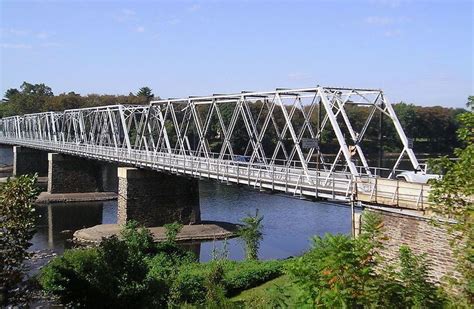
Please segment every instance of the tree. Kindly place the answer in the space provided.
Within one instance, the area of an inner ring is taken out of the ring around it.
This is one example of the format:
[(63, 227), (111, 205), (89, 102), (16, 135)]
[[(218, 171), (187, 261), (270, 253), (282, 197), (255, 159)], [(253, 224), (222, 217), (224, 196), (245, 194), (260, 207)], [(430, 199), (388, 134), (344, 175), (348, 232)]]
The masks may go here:
[(431, 164), (438, 173), (445, 171), (443, 178), (434, 182), (430, 194), (430, 198), (434, 205), (432, 210), (440, 215), (454, 220), (455, 224), (448, 224), (448, 229), (453, 233), (454, 239), (452, 243), (453, 250), (458, 262), (458, 269), (462, 277), (460, 280), (454, 280), (455, 284), (462, 288), (464, 298), (459, 301), (465, 302), (467, 306), (472, 305), (474, 301), (474, 191), (474, 114), (470, 112), (458, 116), (461, 126), (457, 132), (458, 138), (463, 144), (463, 148), (456, 149), (455, 153), (458, 159), (454, 162), (445, 157), (432, 161)]
[(23, 83), (20, 87), (20, 92), (16, 89), (8, 89), (4, 96), (8, 99), (8, 105), (7, 110), (1, 113), (7, 115), (18, 114), (23, 114), (40, 112), (45, 110), (46, 102), (47, 99), (53, 97), (54, 95), (51, 88), (42, 83), (43, 84), (31, 84), (27, 82), (23, 82)]
[(145, 86), (145, 87), (140, 88), (136, 95), (138, 96), (145, 97), (149, 100), (153, 99), (154, 98), (154, 94), (152, 93), (152, 89), (148, 87)]
[(246, 257), (250, 260), (258, 260), (258, 253), (260, 242), (263, 237), (262, 229), (263, 227), (262, 223), (263, 219), (263, 216), (260, 216), (257, 208), (255, 216), (249, 215), (241, 221), (245, 224), (237, 231), (237, 235), (240, 236), (245, 243)]
[(14, 96), (20, 93), (18, 89), (14, 88), (11, 88), (9, 89), (5, 92), (4, 97), (5, 98), (8, 100), (12, 99)]
[(21, 281), (23, 272), (23, 261), (30, 255), (27, 251), (31, 244), (29, 242), (34, 233), (35, 212), (34, 212), (33, 203), (38, 193), (36, 186), (36, 182), (37, 176), (21, 176), (15, 179), (9, 179), (0, 189), (0, 284), (0, 306), (4, 302), (8, 301), (9, 296), (8, 293), (13, 288)]
[(474, 109), (474, 96), (470, 96), (469, 95), (468, 100), (466, 104), (466, 106), (472, 110)]

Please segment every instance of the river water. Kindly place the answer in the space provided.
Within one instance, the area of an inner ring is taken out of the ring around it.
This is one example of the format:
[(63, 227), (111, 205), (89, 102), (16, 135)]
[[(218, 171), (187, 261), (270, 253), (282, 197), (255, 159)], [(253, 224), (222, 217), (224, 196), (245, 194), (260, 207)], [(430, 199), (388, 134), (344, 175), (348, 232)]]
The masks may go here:
[[(259, 257), (263, 259), (282, 258), (299, 255), (311, 247), (311, 238), (315, 235), (323, 235), (327, 233), (350, 233), (351, 225), (350, 208), (329, 203), (313, 202), (285, 196), (263, 193), (249, 188), (223, 184), (213, 181), (200, 181), (200, 203), (202, 220), (212, 220), (239, 223), (241, 219), (249, 214), (254, 215), (257, 208), (264, 217), (263, 222), (263, 230), (264, 236), (261, 244)], [(78, 203), (54, 204), (37, 206), (37, 231), (33, 238), (30, 250), (39, 251), (50, 251), (61, 253), (66, 248), (71, 247), (69, 240), (75, 230), (103, 223), (116, 223), (117, 217), (117, 201), (112, 201), (100, 203)], [(200, 260), (205, 261), (211, 259), (214, 248), (222, 249), (225, 241), (203, 242), (194, 248), (199, 252)], [(229, 239), (226, 245), (230, 259), (242, 259), (244, 255), (243, 244), (239, 239)], [(12, 164), (12, 154), (10, 148), (0, 147), (0, 164)]]

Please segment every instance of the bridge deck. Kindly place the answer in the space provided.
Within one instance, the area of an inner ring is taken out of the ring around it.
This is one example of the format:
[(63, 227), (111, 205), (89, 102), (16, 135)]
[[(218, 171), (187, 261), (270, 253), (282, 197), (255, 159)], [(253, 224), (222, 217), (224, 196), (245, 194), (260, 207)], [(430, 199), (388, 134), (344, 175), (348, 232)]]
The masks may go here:
[(80, 145), (69, 143), (40, 142), (32, 140), (18, 140), (1, 138), (2, 143), (24, 146), (49, 151), (63, 153), (98, 160), (113, 162), (186, 176), (211, 179), (223, 182), (246, 185), (258, 189), (279, 192), (306, 198), (322, 198), (345, 202), (353, 200), (368, 203), (373, 203), (393, 207), (422, 210), (428, 205), (429, 185), (409, 183), (402, 181), (363, 176), (354, 177), (349, 173), (329, 173), (325, 171), (310, 170), (309, 175), (305, 175), (303, 169), (295, 167), (290, 168), (278, 165), (268, 166), (261, 164), (183, 155), (159, 152), (154, 154), (138, 150), (117, 149), (112, 147), (100, 147), (89, 145)]
[(351, 200), (353, 185), (352, 175), (345, 173), (332, 173), (330, 177), (327, 172), (311, 170), (309, 175), (305, 175), (303, 170), (299, 168), (288, 168), (284, 166), (274, 165), (270, 168), (262, 164), (224, 160), (159, 152), (152, 155), (144, 151), (119, 149), (111, 147), (101, 147), (86, 145), (79, 145), (68, 143), (39, 142), (35, 141), (1, 139), (2, 143), (17, 145), (55, 152), (62, 153), (99, 160), (128, 164), (133, 166), (195, 177), (212, 179), (224, 182), (248, 185), (254, 188), (281, 192), (298, 196), (333, 199), (346, 202)]

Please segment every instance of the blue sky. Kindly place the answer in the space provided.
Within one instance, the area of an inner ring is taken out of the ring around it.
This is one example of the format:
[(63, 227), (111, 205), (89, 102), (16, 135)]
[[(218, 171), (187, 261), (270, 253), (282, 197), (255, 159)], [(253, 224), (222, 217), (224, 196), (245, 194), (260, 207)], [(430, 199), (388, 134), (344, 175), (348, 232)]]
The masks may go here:
[(1, 68), (0, 91), (19, 86), (24, 81), (47, 84), (56, 93), (72, 91), (83, 94), (94, 93), (125, 94), (147, 85), (160, 97), (179, 97), (216, 93), (239, 92), (243, 90), (270, 90), (280, 87), (305, 87), (319, 85), (373, 88), (382, 88), (393, 102), (403, 101), (421, 105), (436, 105), (463, 107), (468, 95), (474, 94), (473, 69), (473, 36), (474, 2), (459, 0), (406, 1), (400, 0), (316, 1), (45, 1), (1, 0), (0, 26)]

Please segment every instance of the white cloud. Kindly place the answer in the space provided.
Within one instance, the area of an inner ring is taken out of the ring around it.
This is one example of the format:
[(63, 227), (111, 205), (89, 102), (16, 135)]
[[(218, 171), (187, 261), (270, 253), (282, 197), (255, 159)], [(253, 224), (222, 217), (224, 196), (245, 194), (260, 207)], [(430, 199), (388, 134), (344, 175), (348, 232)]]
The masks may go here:
[(387, 6), (391, 8), (395, 8), (399, 7), (402, 2), (408, 2), (408, 0), (370, 0), (371, 3), (378, 5)]
[(401, 36), (402, 32), (400, 30), (396, 29), (394, 30), (388, 30), (384, 32), (384, 36), (387, 37), (397, 37)]
[(394, 23), (394, 19), (389, 17), (374, 16), (370, 16), (366, 18), (365, 17), (365, 22), (372, 25), (387, 25), (392, 24)]
[(32, 47), (31, 45), (27, 44), (18, 44), (2, 43), (0, 46), (1, 48), (10, 49), (31, 49)]
[(44, 31), (40, 32), (36, 34), (36, 38), (43, 40), (49, 38), (52, 34), (48, 32), (47, 32)]
[(198, 4), (195, 4), (193, 5), (189, 7), (188, 6), (188, 11), (193, 12), (194, 12), (200, 9), (202, 7)]
[(137, 32), (141, 33), (145, 32), (145, 28), (143, 26), (139, 26), (135, 29), (136, 31)]
[(47, 43), (43, 43), (39, 46), (46, 48), (62, 47), (63, 45), (59, 43), (53, 42), (45, 42)]
[(1, 36), (24, 36), (29, 34), (30, 32), (29, 30), (19, 29), (8, 29), (2, 28), (0, 31)]
[(404, 16), (398, 17), (378, 16), (369, 16), (364, 19), (365, 24), (366, 23), (375, 26), (385, 26), (395, 24), (399, 24), (399, 25), (408, 23), (412, 21), (412, 19)]
[(124, 22), (136, 20), (136, 13), (134, 10), (126, 9), (122, 9), (117, 13), (115, 14), (114, 19), (119, 22)]
[(178, 18), (174, 18), (170, 20), (169, 23), (171, 25), (176, 25), (180, 23), (182, 21)]

